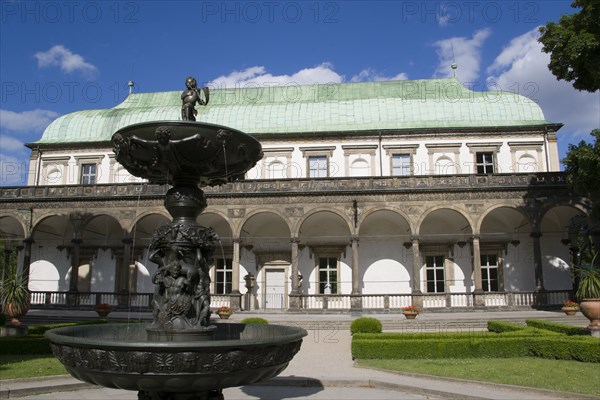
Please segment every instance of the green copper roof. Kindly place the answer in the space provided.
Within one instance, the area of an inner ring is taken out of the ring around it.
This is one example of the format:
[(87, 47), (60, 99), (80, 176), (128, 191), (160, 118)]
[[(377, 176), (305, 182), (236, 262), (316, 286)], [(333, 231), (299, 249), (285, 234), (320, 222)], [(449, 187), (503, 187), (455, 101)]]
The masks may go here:
[[(211, 90), (209, 106), (197, 106), (198, 111), (197, 120), (227, 126), (252, 134), (270, 134), (292, 132), (330, 132), (397, 129), (501, 127), (548, 124), (539, 106), (528, 98), (508, 92), (475, 92), (465, 88), (457, 79), (432, 79), (427, 80), (350, 83), (303, 86), (294, 85), (263, 87), (244, 87), (232, 89)], [(116, 130), (134, 123), (161, 120), (179, 120), (181, 106), (180, 91), (130, 94), (123, 102), (111, 109), (78, 111), (58, 118), (47, 127), (37, 144), (108, 141)]]

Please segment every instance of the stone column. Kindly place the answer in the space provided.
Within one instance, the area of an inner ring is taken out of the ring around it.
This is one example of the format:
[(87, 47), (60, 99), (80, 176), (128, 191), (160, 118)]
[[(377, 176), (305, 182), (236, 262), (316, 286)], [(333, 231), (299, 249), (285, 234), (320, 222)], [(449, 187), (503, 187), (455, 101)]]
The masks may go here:
[(472, 262), (473, 266), (474, 290), (474, 298), (475, 306), (485, 306), (485, 300), (483, 294), (484, 294), (482, 282), (481, 264), (480, 241), (480, 237), (476, 235), (472, 237)]
[(239, 285), (240, 277), (240, 244), (241, 240), (239, 238), (235, 238), (233, 241), (232, 269), (232, 289), (231, 293), (232, 297), (230, 298), (231, 302), (231, 306), (236, 310), (241, 310), (241, 294)]
[(80, 250), (80, 246), (83, 240), (79, 239), (72, 239), (73, 247), (71, 253), (71, 271), (69, 289), (70, 292), (78, 292), (78, 270), (80, 262), (79, 258)]
[(0, 277), (1, 279), (5, 279), (8, 275), (8, 273), (10, 266), (10, 260), (12, 252), (12, 250), (10, 249), (5, 248), (4, 251), (3, 269), (2, 274)]
[(362, 309), (362, 295), (360, 285), (361, 284), (360, 277), (360, 272), (359, 253), (358, 249), (359, 243), (359, 237), (354, 235), (351, 239), (352, 255), (352, 281), (351, 304), (351, 309)]
[(533, 239), (533, 252), (534, 262), (535, 280), (536, 284), (535, 291), (536, 294), (535, 299), (536, 305), (545, 305), (546, 301), (546, 291), (544, 287), (543, 268), (542, 256), (541, 251), (541, 241), (542, 233), (538, 231), (533, 231), (530, 235)]
[(123, 257), (120, 276), (121, 276), (121, 282), (120, 286), (119, 291), (123, 293), (130, 293), (130, 273), (130, 261), (132, 257), (132, 250), (133, 238), (127, 237), (122, 239), (123, 246)]
[(24, 246), (23, 270), (23, 273), (27, 280), (27, 284), (29, 284), (30, 273), (31, 255), (31, 247), (34, 242), (33, 236), (29, 236), (23, 240)]
[(420, 252), (419, 237), (411, 237), (412, 245), (412, 286), (412, 305), (416, 306), (417, 308), (422, 309), (423, 307), (423, 298), (421, 288), (420, 290), (421, 284), (420, 278), (421, 262)]
[(299, 289), (299, 245), (300, 241), (298, 237), (293, 237), (290, 239), (291, 245), (291, 291), (289, 297), (289, 309), (296, 310), (301, 308), (301, 295)]

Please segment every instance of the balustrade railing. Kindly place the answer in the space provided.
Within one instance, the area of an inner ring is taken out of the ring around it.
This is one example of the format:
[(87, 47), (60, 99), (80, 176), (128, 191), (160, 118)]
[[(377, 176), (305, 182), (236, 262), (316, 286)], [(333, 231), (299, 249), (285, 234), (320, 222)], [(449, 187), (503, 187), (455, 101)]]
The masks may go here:
[[(412, 295), (408, 294), (371, 294), (359, 295), (361, 308), (365, 310), (398, 310), (419, 301), (424, 309), (434, 309), (438, 308), (451, 309), (468, 309), (480, 305), (492, 308), (520, 308), (543, 306), (560, 306), (569, 298), (570, 290), (539, 292), (489, 292), (480, 294), (466, 293), (445, 293)], [(31, 295), (31, 309), (55, 308), (78, 309), (93, 309), (96, 304), (107, 303), (117, 310), (131, 308), (150, 311), (152, 304), (153, 293), (145, 293), (125, 294), (106, 292), (45, 292), (33, 291)], [(307, 310), (350, 310), (352, 306), (352, 299), (356, 295), (319, 295), (300, 295), (300, 308)], [(259, 308), (267, 310), (283, 310), (287, 308), (287, 301), (282, 294), (277, 298), (270, 298)], [(223, 306), (231, 306), (235, 304), (233, 300), (241, 295), (221, 295), (211, 295), (211, 304), (214, 309)], [(476, 300), (479, 295), (483, 300)]]

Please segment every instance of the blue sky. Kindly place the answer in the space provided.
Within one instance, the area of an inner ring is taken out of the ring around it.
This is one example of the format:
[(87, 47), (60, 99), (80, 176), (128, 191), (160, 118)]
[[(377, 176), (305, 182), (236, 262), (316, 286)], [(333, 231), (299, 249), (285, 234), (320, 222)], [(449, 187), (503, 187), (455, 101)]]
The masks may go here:
[(132, 79), (138, 92), (182, 90), (186, 76), (193, 75), (201, 82), (217, 88), (261, 84), (309, 84), (392, 79), (421, 79), (452, 76), (451, 63), (458, 63), (456, 75), (467, 87), (480, 91), (488, 87), (522, 94), (540, 103), (547, 120), (566, 124), (559, 132), (559, 150), (562, 158), (569, 144), (589, 137), (591, 129), (600, 127), (600, 93), (577, 92), (569, 83), (558, 82), (547, 70), (548, 56), (539, 50), (537, 27), (551, 20), (557, 21), (561, 15), (573, 12), (569, 1), (181, 1), (0, 1), (0, 186), (24, 185), (30, 151), (22, 144), (38, 140), (46, 126), (58, 116), (82, 109), (109, 108), (121, 102), (128, 93), (127, 82)]

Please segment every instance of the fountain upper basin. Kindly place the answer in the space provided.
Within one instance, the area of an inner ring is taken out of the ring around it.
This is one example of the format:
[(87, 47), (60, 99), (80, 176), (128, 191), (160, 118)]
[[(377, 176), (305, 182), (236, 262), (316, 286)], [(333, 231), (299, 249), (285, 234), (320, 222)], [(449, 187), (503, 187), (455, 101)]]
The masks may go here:
[(160, 184), (182, 182), (204, 186), (224, 183), (229, 178), (243, 174), (253, 167), (262, 157), (262, 147), (256, 139), (238, 130), (218, 125), (191, 121), (153, 121), (126, 126), (113, 134), (112, 141), (117, 161), (133, 175), (147, 179), (151, 182)]

